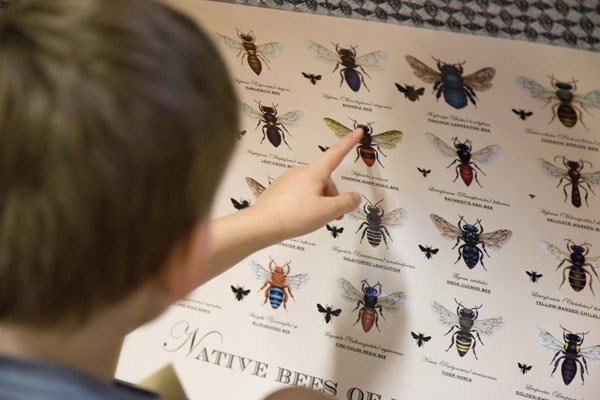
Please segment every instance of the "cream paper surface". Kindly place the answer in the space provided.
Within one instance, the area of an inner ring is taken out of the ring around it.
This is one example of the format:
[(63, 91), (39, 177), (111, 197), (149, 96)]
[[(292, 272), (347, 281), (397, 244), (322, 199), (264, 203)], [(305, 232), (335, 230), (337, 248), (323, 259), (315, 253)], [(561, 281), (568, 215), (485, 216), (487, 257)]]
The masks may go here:
[[(136, 382), (172, 362), (189, 398), (258, 398), (288, 385), (311, 387), (337, 399), (597, 399), (600, 392), (600, 303), (589, 286), (600, 296), (600, 286), (594, 271), (600, 255), (600, 110), (599, 54), (535, 44), (234, 5), (189, 0), (172, 2), (200, 22), (219, 47), (243, 104), (241, 118), (244, 133), (215, 201), (214, 217), (236, 212), (230, 199), (255, 201), (246, 176), (265, 186), (289, 167), (309, 163), (339, 139), (323, 120), (328, 117), (351, 130), (355, 122), (371, 126), (373, 135), (400, 130), (403, 138), (393, 148), (373, 146), (350, 154), (333, 175), (340, 191), (357, 190), (384, 211), (383, 226), (347, 217), (329, 225), (345, 229), (335, 239), (325, 227), (311, 234), (259, 251), (173, 306), (163, 317), (127, 336), (118, 367), (117, 378)], [(272, 258), (279, 267), (289, 262), (288, 284), (298, 283), (286, 305), (274, 308), (265, 300), (264, 275), (255, 264), (267, 269)], [(575, 98), (551, 121), (558, 102), (549, 75), (563, 82), (576, 81)], [(263, 71), (258, 76), (251, 68), (235, 28), (245, 34), (251, 31)], [(278, 126), (263, 141), (262, 122), (255, 118), (259, 104), (277, 109)], [(424, 63), (443, 83), (438, 100), (433, 82), (419, 78), (406, 56)], [(355, 48), (354, 61), (364, 68), (323, 62), (337, 54), (335, 44), (344, 49)], [(553, 376), (554, 356), (566, 343), (561, 326), (584, 339), (578, 351), (575, 342), (567, 345), (569, 355), (561, 353)], [(352, 296), (342, 278), (365, 299), (363, 290), (381, 290), (376, 304), (346, 300)], [(572, 261), (566, 239), (589, 250), (584, 261)], [(424, 93), (413, 103), (394, 84), (424, 88)], [(468, 98), (464, 83), (452, 88), (452, 78), (462, 78), (473, 87), (476, 106)], [(466, 224), (475, 225), (480, 236), (467, 244), (463, 238)], [(328, 324), (316, 305), (342, 310)], [(471, 73), (493, 67), (496, 75), (474, 82)], [(456, 149), (469, 139), (471, 159), (461, 161)], [(463, 64), (442, 78), (435, 58), (442, 64)], [(477, 308), (478, 315), (459, 321), (457, 311)], [(479, 257), (485, 248), (486, 254), (469, 269), (463, 255)], [(378, 316), (377, 324), (366, 333), (361, 321)], [(230, 286), (251, 291), (239, 302)], [(362, 160), (375, 152), (380, 160), (370, 167)], [(432, 338), (419, 347), (411, 332)], [(419, 246), (440, 249), (429, 260)], [(578, 187), (581, 207), (573, 206), (573, 186)], [(390, 294), (402, 291), (406, 300), (398, 305)], [(460, 340), (467, 353), (461, 357), (452, 339)], [(575, 161), (571, 177), (560, 180), (567, 172), (567, 161)], [(462, 97), (469, 104), (459, 109), (451, 106), (445, 96), (457, 105)], [(523, 121), (512, 109), (534, 112)], [(301, 73), (321, 75), (314, 85)], [(347, 83), (362, 76), (357, 92)], [(580, 174), (576, 185), (567, 185), (575, 172)], [(275, 147), (271, 142), (284, 134), (285, 141)], [(581, 380), (583, 357), (589, 369)], [(575, 376), (567, 386), (562, 380), (574, 372)], [(518, 363), (533, 367), (523, 374)], [(535, 282), (526, 272), (542, 274)], [(470, 171), (478, 175), (466, 186)]]

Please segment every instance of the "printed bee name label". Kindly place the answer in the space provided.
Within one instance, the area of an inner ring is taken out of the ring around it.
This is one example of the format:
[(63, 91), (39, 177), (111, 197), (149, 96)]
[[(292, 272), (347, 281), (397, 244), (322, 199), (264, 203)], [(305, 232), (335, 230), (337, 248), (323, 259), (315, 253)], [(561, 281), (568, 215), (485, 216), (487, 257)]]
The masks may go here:
[(253, 326), (285, 334), (289, 334), (299, 327), (295, 323), (281, 320), (279, 320), (271, 316), (267, 316), (256, 314), (253, 312), (247, 315), (250, 317), (252, 326)]
[(282, 87), (276, 84), (266, 84), (259, 82), (255, 80), (249, 82), (238, 78), (239, 79), (234, 79), (236, 83), (243, 86), (247, 91), (257, 92), (274, 95), (279, 95), (287, 93), (285, 92), (290, 92), (290, 89)]
[(294, 238), (278, 243), (277, 245), (297, 250), (301, 251), (305, 251), (307, 246), (314, 247), (316, 246), (316, 243), (303, 239)]
[[(393, 185), (385, 184), (375, 180), (380, 178), (373, 177), (365, 174), (355, 174), (352, 177), (343, 175), (340, 177), (344, 180), (364, 184), (371, 186), (397, 191), (399, 191), (399, 187)], [(382, 179), (384, 182), (388, 180)]]
[(577, 228), (591, 231), (600, 232), (600, 221), (592, 218), (583, 218), (574, 216), (568, 213), (562, 212), (560, 213), (549, 210), (548, 209), (540, 208), (538, 212), (542, 214), (546, 217), (546, 221), (554, 224), (558, 224)]
[(600, 142), (595, 139), (577, 138), (567, 134), (553, 134), (546, 132), (542, 132), (526, 127), (525, 132), (529, 134), (539, 136), (540, 142), (543, 143), (556, 145), (574, 148), (591, 151), (598, 152), (600, 151)]
[[(401, 272), (401, 268), (406, 268), (415, 269), (416, 267), (412, 265), (402, 262), (394, 260), (387, 259), (386, 257), (378, 257), (363, 253), (357, 249), (352, 252), (352, 256), (343, 256), (344, 261), (352, 262), (358, 264), (389, 271), (399, 273)], [(339, 252), (342, 253), (347, 254), (349, 253), (343, 252)]]
[(440, 114), (431, 111), (427, 113), (427, 121), (430, 123), (454, 127), (466, 129), (486, 133), (491, 133), (491, 125), (483, 121), (473, 120), (469, 118), (464, 117), (453, 114), (448, 115)]
[(288, 158), (274, 153), (266, 154), (256, 150), (248, 149), (246, 152), (254, 157), (259, 158), (261, 163), (271, 165), (278, 166), (284, 168), (292, 168), (296, 166), (308, 165), (308, 163), (295, 159)]
[(478, 377), (483, 378), (494, 381), (498, 381), (498, 378), (491, 375), (470, 369), (459, 367), (449, 362), (443, 360), (437, 361), (429, 357), (425, 356), (420, 360), (423, 362), (440, 367), (442, 375), (448, 377), (452, 378), (466, 382), (472, 383), (473, 377)]
[(335, 340), (335, 347), (345, 350), (376, 358), (381, 359), (387, 359), (387, 357), (391, 355), (396, 356), (404, 356), (404, 353), (390, 348), (388, 348), (381, 344), (364, 342), (348, 335), (346, 336), (342, 336), (329, 331), (324, 331), (324, 336), (331, 340)]
[(366, 101), (345, 96), (337, 96), (326, 93), (322, 93), (322, 97), (329, 101), (334, 101), (341, 102), (342, 107), (353, 110), (365, 111), (369, 112), (378, 111), (384, 109), (388, 110), (392, 110), (392, 106), (388, 105), (381, 104), (371, 101)]
[(536, 298), (535, 304), (538, 306), (587, 317), (600, 320), (600, 309), (595, 306), (590, 307), (578, 302), (575, 302), (568, 298), (564, 298), (561, 300), (551, 296), (544, 295), (534, 291), (531, 295)]
[(526, 393), (520, 390), (516, 390), (515, 393), (518, 396), (538, 400), (549, 400), (549, 397), (543, 397), (542, 395), (550, 396), (550, 392), (546, 390), (538, 388), (528, 383), (525, 387)]
[(301, 251), (305, 251), (305, 247), (301, 245), (293, 244), (295, 243), (289, 243), (288, 241), (284, 241), (276, 244), (279, 246)]
[(446, 282), (448, 285), (462, 288), (477, 291), (482, 293), (491, 294), (492, 292), (491, 290), (480, 286), (483, 285), (488, 286), (487, 282), (482, 280), (476, 279), (470, 279), (460, 275), (459, 273), (453, 273), (450, 278)]
[(452, 192), (444, 189), (440, 189), (430, 185), (429, 191), (437, 193), (442, 196), (445, 201), (489, 210), (494, 210), (494, 206), (511, 207), (511, 204), (489, 197), (483, 197), (469, 194), (462, 192)]
[(201, 312), (208, 314), (211, 314), (213, 310), (220, 310), (223, 308), (219, 305), (214, 303), (210, 303), (200, 299), (186, 299), (181, 300), (177, 301), (174, 305), (178, 307), (189, 309), (196, 311)]

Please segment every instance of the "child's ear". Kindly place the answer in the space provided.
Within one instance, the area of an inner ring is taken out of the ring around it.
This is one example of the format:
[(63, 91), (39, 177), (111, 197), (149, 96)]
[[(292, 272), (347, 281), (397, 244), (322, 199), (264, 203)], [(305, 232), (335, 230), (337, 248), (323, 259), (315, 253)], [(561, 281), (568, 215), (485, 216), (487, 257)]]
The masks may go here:
[(174, 301), (182, 298), (206, 281), (203, 277), (205, 273), (205, 269), (209, 255), (210, 227), (210, 221), (204, 220), (198, 222), (195, 227), (186, 238), (176, 245), (168, 256), (158, 277), (158, 281), (159, 287), (165, 291)]

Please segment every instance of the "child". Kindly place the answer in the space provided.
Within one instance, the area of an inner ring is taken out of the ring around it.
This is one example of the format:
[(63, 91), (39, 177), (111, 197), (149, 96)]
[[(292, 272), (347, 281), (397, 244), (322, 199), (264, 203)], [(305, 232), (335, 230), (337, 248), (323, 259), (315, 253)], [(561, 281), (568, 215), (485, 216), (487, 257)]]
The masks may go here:
[(0, 14), (0, 353), (0, 399), (134, 399), (151, 398), (149, 393), (111, 383), (113, 366), (124, 335), (160, 314), (168, 305), (255, 251), (291, 237), (305, 234), (354, 209), (361, 201), (357, 192), (339, 195), (330, 175), (363, 134), (360, 130), (351, 133), (309, 166), (291, 169), (274, 182), (251, 208), (209, 223), (207, 219), (213, 195), (235, 143), (238, 130), (237, 101), (223, 64), (207, 37), (189, 19), (159, 2), (144, 0), (19, 0)]

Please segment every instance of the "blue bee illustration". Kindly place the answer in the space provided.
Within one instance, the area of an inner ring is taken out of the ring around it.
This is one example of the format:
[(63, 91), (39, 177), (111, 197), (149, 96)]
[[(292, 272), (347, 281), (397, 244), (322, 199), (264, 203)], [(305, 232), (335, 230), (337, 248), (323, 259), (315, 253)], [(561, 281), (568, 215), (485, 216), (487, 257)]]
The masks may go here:
[(289, 276), (291, 270), (290, 265), (290, 261), (279, 267), (272, 258), (269, 264), (269, 270), (267, 270), (257, 263), (252, 260), (251, 266), (256, 278), (260, 281), (264, 282), (259, 290), (265, 289), (265, 299), (263, 304), (269, 301), (272, 308), (277, 310), (283, 302), (283, 307), (287, 310), (286, 306), (289, 296), (294, 298), (291, 289), (299, 289), (309, 281), (309, 277), (307, 273), (297, 274), (299, 275)]

